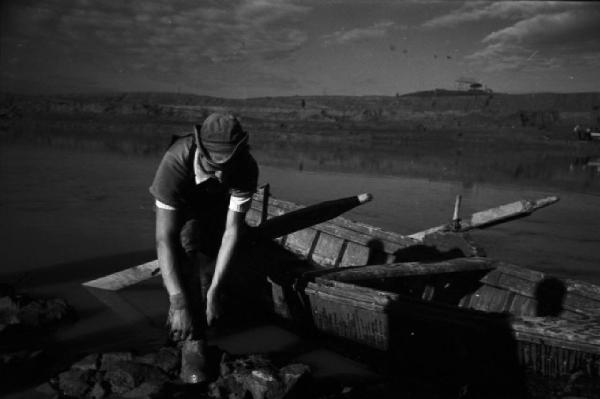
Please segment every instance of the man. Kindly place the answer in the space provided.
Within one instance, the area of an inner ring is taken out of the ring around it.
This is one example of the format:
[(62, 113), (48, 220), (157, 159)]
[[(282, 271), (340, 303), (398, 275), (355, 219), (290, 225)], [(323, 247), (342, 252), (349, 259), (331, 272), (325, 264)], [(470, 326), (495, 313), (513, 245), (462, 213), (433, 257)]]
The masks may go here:
[[(188, 383), (202, 382), (207, 379), (204, 371), (205, 331), (220, 315), (223, 282), (230, 268), (243, 233), (245, 215), (251, 204), (252, 194), (257, 190), (258, 168), (256, 162), (249, 152), (248, 135), (234, 116), (220, 113), (213, 113), (206, 118), (201, 127), (196, 126), (193, 134), (176, 139), (167, 151), (158, 168), (150, 191), (156, 200), (156, 240), (158, 259), (164, 284), (169, 295), (170, 307), (167, 321), (173, 340), (183, 341), (181, 378)], [(216, 261), (212, 278), (208, 260), (215, 257)]]

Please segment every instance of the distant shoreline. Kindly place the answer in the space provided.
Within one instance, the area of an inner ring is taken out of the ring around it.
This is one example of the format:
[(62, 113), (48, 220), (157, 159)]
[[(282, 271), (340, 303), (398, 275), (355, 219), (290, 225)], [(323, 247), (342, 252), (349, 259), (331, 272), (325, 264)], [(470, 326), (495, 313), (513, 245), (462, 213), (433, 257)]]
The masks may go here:
[[(478, 182), (492, 182), (499, 184), (544, 185), (581, 192), (600, 193), (600, 187), (595, 165), (600, 159), (600, 141), (590, 142), (577, 140), (569, 127), (551, 126), (542, 129), (537, 127), (482, 127), (473, 126), (442, 128), (415, 127), (408, 124), (389, 121), (376, 123), (347, 121), (335, 123), (319, 120), (283, 120), (242, 117), (244, 126), (250, 133), (250, 144), (261, 165), (304, 170), (415, 177), (437, 180), (459, 181), (468, 186)], [(193, 123), (199, 123), (200, 119), (192, 121), (177, 116), (149, 115), (133, 112), (129, 114), (106, 112), (67, 112), (63, 111), (21, 115), (3, 119), (0, 142), (8, 144), (61, 148), (83, 152), (116, 152), (129, 156), (160, 157), (171, 141), (172, 136), (192, 133)]]

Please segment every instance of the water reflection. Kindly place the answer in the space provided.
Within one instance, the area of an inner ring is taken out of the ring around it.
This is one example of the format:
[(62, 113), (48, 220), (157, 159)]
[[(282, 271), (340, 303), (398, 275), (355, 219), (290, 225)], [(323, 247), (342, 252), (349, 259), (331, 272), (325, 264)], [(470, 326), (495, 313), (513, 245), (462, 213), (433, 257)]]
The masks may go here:
[(577, 157), (572, 160), (572, 162), (569, 167), (571, 172), (577, 173), (579, 171), (584, 171), (591, 175), (596, 176), (600, 176), (600, 157)]
[[(340, 134), (329, 136), (324, 132), (307, 136), (285, 133), (263, 132), (258, 131), (252, 138), (253, 151), (260, 164), (295, 169), (299, 171), (328, 171), (372, 175), (408, 176), (439, 181), (458, 181), (467, 189), (478, 183), (509, 184), (530, 187), (541, 187), (596, 194), (600, 192), (600, 159), (581, 152), (600, 151), (600, 146), (582, 147), (552, 144), (520, 145), (484, 142), (476, 143), (448, 140), (444, 142), (425, 139), (398, 140), (398, 134), (373, 138), (363, 133), (358, 137), (347, 138)], [(111, 151), (126, 154), (157, 157), (164, 151), (170, 141), (171, 135), (184, 133), (190, 129), (189, 124), (164, 124), (136, 122), (101, 123), (86, 121), (64, 121), (49, 123), (31, 121), (17, 126), (12, 126), (1, 133), (0, 138), (3, 142), (26, 142), (33, 145), (58, 147), (84, 151)]]

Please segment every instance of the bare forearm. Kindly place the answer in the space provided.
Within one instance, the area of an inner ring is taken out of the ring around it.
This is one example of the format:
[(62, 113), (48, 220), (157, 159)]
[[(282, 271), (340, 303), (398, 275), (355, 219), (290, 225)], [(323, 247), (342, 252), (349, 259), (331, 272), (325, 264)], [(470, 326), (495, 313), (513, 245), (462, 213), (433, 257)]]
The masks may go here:
[(181, 276), (181, 267), (182, 260), (178, 250), (177, 249), (177, 242), (165, 239), (157, 242), (157, 250), (158, 260), (164, 284), (167, 291), (170, 296), (180, 294), (183, 292)]
[(238, 229), (233, 229), (230, 231), (226, 231), (223, 236), (215, 266), (215, 270), (210, 288), (212, 290), (217, 290), (221, 285), (225, 275), (229, 269), (231, 264), (240, 240), (240, 233)]

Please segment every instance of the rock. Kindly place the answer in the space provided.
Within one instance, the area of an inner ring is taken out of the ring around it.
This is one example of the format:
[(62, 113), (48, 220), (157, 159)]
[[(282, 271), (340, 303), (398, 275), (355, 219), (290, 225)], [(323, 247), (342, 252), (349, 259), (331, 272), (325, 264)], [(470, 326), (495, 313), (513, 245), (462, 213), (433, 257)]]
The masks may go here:
[(251, 393), (253, 399), (263, 399), (280, 397), (279, 394), (281, 390), (281, 385), (276, 377), (276, 371), (272, 369), (256, 369), (258, 370), (253, 370), (248, 374), (243, 374), (238, 376), (239, 380), (244, 388)]
[(48, 382), (47, 382), (40, 385), (35, 388), (35, 391), (48, 396), (54, 396), (59, 394), (59, 391)]
[(134, 358), (131, 352), (110, 352), (108, 353), (104, 353), (101, 357), (101, 361), (100, 370), (107, 370), (111, 368), (115, 363), (123, 361), (130, 361)]
[(249, 392), (231, 375), (227, 375), (229, 376), (221, 377), (216, 381), (210, 384), (207, 391), (209, 398), (220, 399), (246, 399)]
[(18, 312), (18, 307), (16, 303), (12, 298), (8, 296), (0, 297), (0, 331), (4, 330), (7, 326), (19, 323)]
[(89, 399), (100, 399), (104, 398), (108, 395), (109, 391), (108, 387), (105, 385), (107, 384), (100, 381), (97, 381), (92, 388), (88, 395)]
[(169, 347), (162, 347), (156, 354), (155, 365), (161, 369), (165, 372), (170, 375), (177, 375), (180, 365), (180, 352), (177, 348)]
[(24, 295), (14, 294), (10, 296), (4, 296), (0, 298), (0, 331), (12, 324), (24, 325), (37, 328), (61, 320), (71, 312), (71, 309), (63, 299), (32, 299)]
[(44, 322), (48, 323), (58, 321), (63, 319), (70, 314), (72, 310), (64, 299), (57, 298), (45, 300), (44, 307)]
[(122, 395), (125, 398), (150, 398), (157, 395), (161, 394), (164, 390), (166, 382), (144, 382), (137, 387), (130, 391)]
[(19, 310), (19, 318), (21, 323), (31, 326), (35, 327), (39, 327), (43, 318), (44, 310), (45, 310), (40, 301), (34, 300), (21, 307)]
[(284, 366), (279, 370), (279, 374), (280, 380), (283, 385), (283, 395), (285, 396), (298, 389), (300, 384), (306, 379), (310, 376), (311, 371), (309, 366), (302, 364), (297, 363)]
[(134, 361), (138, 363), (146, 364), (151, 365), (156, 365), (157, 353), (153, 352), (151, 352), (146, 354), (134, 357), (133, 360)]
[(219, 368), (221, 376), (225, 376), (231, 373), (232, 369), (230, 367), (231, 360), (229, 354), (225, 352), (225, 353), (222, 354)]
[(281, 399), (287, 397), (294, 391), (300, 381), (304, 380), (310, 373), (309, 367), (302, 364), (291, 364), (280, 369), (263, 356), (253, 355), (248, 357), (231, 360), (228, 355), (223, 355), (220, 367), (221, 377), (209, 386), (208, 396), (215, 398), (245, 398), (248, 394), (254, 399)]
[(83, 397), (90, 388), (89, 382), (91, 375), (90, 371), (71, 369), (58, 375), (58, 382), (59, 388), (66, 396)]
[(128, 361), (121, 361), (113, 364), (107, 371), (104, 378), (110, 384), (112, 392), (119, 394), (123, 394), (130, 391), (145, 382), (153, 384), (158, 384), (163, 383), (169, 380), (168, 376), (159, 368), (145, 364)]
[(87, 370), (97, 370), (99, 365), (100, 356), (97, 352), (86, 356), (71, 366), (72, 369)]

